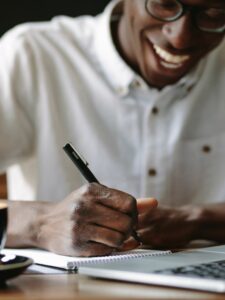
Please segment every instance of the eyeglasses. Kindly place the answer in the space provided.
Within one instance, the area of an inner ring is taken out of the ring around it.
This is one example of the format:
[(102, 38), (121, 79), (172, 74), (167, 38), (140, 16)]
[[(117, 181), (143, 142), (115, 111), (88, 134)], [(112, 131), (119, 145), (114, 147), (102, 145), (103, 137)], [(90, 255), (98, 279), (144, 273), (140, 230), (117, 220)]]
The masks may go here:
[(225, 9), (215, 8), (206, 8), (204, 9), (196, 8), (185, 5), (178, 0), (146, 0), (145, 3), (146, 12), (154, 18), (160, 21), (167, 22), (172, 22), (177, 20), (183, 16), (187, 11), (193, 12), (195, 23), (198, 28), (202, 31), (214, 33), (223, 33), (225, 30)]

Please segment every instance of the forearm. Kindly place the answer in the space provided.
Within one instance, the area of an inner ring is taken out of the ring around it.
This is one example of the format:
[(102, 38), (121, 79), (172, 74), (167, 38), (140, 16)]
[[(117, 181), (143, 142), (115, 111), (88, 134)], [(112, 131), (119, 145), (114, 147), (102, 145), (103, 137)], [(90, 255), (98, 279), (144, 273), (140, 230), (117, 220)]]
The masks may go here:
[(41, 218), (50, 211), (52, 204), (47, 202), (31, 201), (8, 201), (8, 221), (7, 236), (6, 247), (39, 247), (37, 238), (39, 230)]
[(225, 203), (219, 203), (217, 204), (210, 204), (202, 206), (199, 210), (197, 207), (198, 214), (197, 212), (196, 223), (196, 229), (197, 227), (195, 239), (204, 239), (213, 241), (221, 243), (225, 243)]

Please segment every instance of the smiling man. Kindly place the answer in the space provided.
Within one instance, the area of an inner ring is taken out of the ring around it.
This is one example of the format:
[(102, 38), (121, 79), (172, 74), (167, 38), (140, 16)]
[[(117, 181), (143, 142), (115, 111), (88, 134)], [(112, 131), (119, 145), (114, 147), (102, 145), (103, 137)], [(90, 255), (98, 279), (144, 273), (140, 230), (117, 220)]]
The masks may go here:
[[(72, 255), (95, 255), (108, 254), (117, 249), (135, 248), (139, 244), (131, 238), (132, 230), (136, 230), (144, 246), (158, 248), (180, 247), (195, 239), (204, 239), (217, 242), (225, 242), (225, 57), (225, 0), (125, 0), (111, 2), (103, 13), (95, 18), (87, 16), (78, 18), (58, 17), (49, 22), (23, 25), (7, 33), (0, 42), (0, 134), (2, 142), (0, 146), (0, 170), (8, 170), (9, 178), (10, 198), (30, 201), (10, 201), (7, 245), (11, 247), (41, 247), (57, 253)], [(62, 146), (70, 140), (89, 162), (93, 172), (103, 185), (95, 184), (86, 185), (79, 173), (63, 154)], [(24, 183), (29, 191), (24, 195)]]
[(224, 1), (190, 1), (156, 0), (152, 1), (125, 1), (124, 10), (124, 14), (119, 23), (119, 43), (124, 57), (131, 66), (140, 73), (147, 82), (153, 87), (162, 88), (167, 85), (177, 82), (180, 78), (188, 73), (203, 57), (220, 44), (224, 36), (225, 5)]

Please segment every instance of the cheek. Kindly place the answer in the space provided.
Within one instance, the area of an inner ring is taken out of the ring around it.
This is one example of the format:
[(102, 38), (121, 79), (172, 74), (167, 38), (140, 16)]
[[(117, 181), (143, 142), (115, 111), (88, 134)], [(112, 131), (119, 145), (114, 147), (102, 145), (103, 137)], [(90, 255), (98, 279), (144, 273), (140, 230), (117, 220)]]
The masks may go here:
[(145, 49), (144, 29), (142, 28), (145, 28), (144, 24), (136, 19), (137, 18), (132, 18), (131, 23), (131, 32), (130, 32), (132, 37), (131, 44), (132, 42), (133, 53), (134, 53), (137, 65), (143, 64), (142, 63), (143, 59), (144, 47)]
[(217, 35), (215, 34), (214, 34), (210, 37), (206, 35), (205, 40), (204, 38), (203, 43), (204, 47), (202, 47), (202, 50), (207, 53), (210, 51), (211, 51), (220, 45), (224, 38), (224, 36), (222, 36), (222, 37), (218, 35), (218, 37), (214, 35)]
[(141, 58), (142, 51), (143, 45), (142, 46), (143, 40), (143, 32), (145, 28), (149, 26), (149, 17), (146, 17), (145, 9), (144, 9), (143, 5), (140, 0), (136, 2), (134, 1), (132, 6), (129, 9), (129, 11), (127, 11), (127, 15), (129, 15), (128, 29), (128, 33), (131, 39), (130, 38), (130, 43), (132, 47), (132, 50), (136, 57), (136, 60), (140, 60)]

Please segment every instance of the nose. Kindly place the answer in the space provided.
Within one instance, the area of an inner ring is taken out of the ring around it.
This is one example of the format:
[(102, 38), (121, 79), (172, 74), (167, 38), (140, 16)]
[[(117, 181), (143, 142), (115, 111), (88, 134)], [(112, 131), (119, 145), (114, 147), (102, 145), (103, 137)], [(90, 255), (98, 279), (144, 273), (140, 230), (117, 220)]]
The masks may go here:
[(194, 44), (196, 40), (196, 29), (193, 23), (192, 17), (189, 11), (187, 13), (177, 20), (172, 22), (165, 23), (163, 27), (162, 26), (162, 31), (167, 40), (175, 49), (179, 49), (179, 50), (191, 48)]

